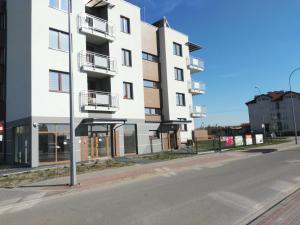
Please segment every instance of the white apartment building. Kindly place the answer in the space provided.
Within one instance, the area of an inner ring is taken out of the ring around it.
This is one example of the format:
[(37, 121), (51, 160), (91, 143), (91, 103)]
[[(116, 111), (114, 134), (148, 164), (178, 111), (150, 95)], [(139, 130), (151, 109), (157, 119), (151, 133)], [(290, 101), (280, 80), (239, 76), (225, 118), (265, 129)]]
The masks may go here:
[[(72, 62), (74, 86), (75, 130), (76, 156), (77, 161), (87, 161), (138, 154), (142, 154), (178, 148), (192, 138), (192, 130), (194, 130), (194, 119), (206, 116), (206, 108), (202, 106), (194, 106), (192, 96), (205, 93), (205, 84), (193, 81), (192, 74), (200, 72), (204, 69), (203, 61), (190, 56), (191, 52), (201, 48), (190, 42), (188, 36), (171, 28), (165, 18), (152, 25), (141, 21), (140, 8), (124, 0), (73, 0), (71, 20), (72, 48)], [(3, 63), (0, 58), (1, 68), (0, 87), (3, 91), (3, 108), (0, 119), (4, 121), (5, 132), (0, 153), (0, 159), (9, 163), (35, 167), (47, 164), (62, 163), (69, 159), (69, 85), (68, 0), (0, 0), (1, 8), (0, 46)]]
[[(255, 98), (245, 104), (248, 106), (249, 117), (251, 129), (254, 132), (264, 132), (263, 123), (267, 133), (275, 132), (279, 135), (293, 135), (294, 131), (294, 125), (293, 118), (291, 100), (291, 96), (294, 99), (295, 115), (299, 115), (300, 111), (300, 94), (295, 92), (286, 91), (275, 91), (264, 94), (253, 97)], [(296, 116), (296, 122), (298, 129), (300, 126), (300, 121)]]

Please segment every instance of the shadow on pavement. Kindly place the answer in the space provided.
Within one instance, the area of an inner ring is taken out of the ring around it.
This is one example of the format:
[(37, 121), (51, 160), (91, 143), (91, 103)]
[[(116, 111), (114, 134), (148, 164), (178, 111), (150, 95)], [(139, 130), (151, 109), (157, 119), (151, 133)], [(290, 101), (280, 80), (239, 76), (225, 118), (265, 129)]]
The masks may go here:
[(251, 149), (244, 152), (251, 153), (260, 153), (264, 154), (271, 153), (279, 150), (275, 149), (252, 149), (251, 151)]

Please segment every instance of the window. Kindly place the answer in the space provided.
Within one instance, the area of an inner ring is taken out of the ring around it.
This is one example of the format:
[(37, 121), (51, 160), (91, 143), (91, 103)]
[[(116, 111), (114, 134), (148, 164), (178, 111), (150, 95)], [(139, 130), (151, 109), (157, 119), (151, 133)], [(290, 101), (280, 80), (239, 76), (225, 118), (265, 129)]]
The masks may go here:
[(56, 9), (59, 9), (64, 11), (68, 11), (68, 0), (49, 0), (49, 6)]
[(69, 50), (69, 35), (67, 33), (52, 29), (49, 29), (49, 47), (52, 49), (67, 51)]
[(122, 65), (125, 66), (131, 67), (132, 65), (131, 52), (130, 50), (122, 49)]
[(177, 68), (175, 66), (174, 70), (175, 76), (175, 80), (182, 81), (184, 81), (183, 69)]
[(0, 30), (6, 30), (6, 14), (3, 12), (1, 12), (0, 15)]
[(67, 73), (55, 71), (50, 71), (49, 74), (49, 89), (50, 91), (61, 92), (69, 92), (69, 74)]
[(151, 88), (155, 88), (156, 90), (159, 86), (158, 82), (151, 81), (147, 80), (144, 80), (144, 87)]
[(174, 55), (181, 56), (182, 56), (182, 46), (180, 44), (173, 42), (173, 51)]
[(133, 85), (132, 83), (124, 82), (123, 83), (123, 95), (124, 99), (133, 99)]
[(176, 93), (176, 102), (177, 106), (185, 106), (185, 95), (181, 93)]
[[(182, 131), (187, 131), (187, 124), (181, 124), (180, 129)], [(185, 118), (178, 118), (179, 121), (187, 121), (187, 119)]]
[(5, 65), (6, 63), (6, 55), (5, 57), (6, 53), (5, 55), (6, 51), (5, 48), (0, 48), (0, 63), (1, 65)]
[(161, 114), (161, 110), (157, 108), (145, 108), (145, 115), (160, 115)]
[(128, 34), (130, 33), (130, 19), (123, 16), (121, 16), (121, 31), (125, 33), (129, 33)]
[(144, 52), (142, 52), (142, 58), (145, 60), (154, 62), (158, 62), (159, 61), (157, 56)]

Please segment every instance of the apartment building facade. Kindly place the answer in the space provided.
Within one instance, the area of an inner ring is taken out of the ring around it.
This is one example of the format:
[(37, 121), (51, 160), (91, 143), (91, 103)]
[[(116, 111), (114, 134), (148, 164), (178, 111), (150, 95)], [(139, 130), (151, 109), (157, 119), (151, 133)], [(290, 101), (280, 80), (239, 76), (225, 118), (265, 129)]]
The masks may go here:
[[(140, 16), (140, 8), (124, 0), (73, 0), (71, 20), (72, 48), (72, 62), (74, 86), (74, 104), (76, 157), (77, 161), (85, 161), (136, 154), (142, 154), (175, 148), (179, 148), (181, 144), (192, 138), (191, 133), (194, 128), (194, 118), (206, 116), (205, 108), (193, 106), (192, 95), (205, 93), (203, 85), (192, 81), (191, 73), (203, 71), (203, 62), (198, 59), (190, 58), (190, 51), (200, 49), (197, 45), (190, 43), (187, 36), (170, 28), (165, 18), (152, 25), (142, 22)], [(1, 152), (2, 158), (11, 163), (36, 167), (44, 164), (66, 162), (69, 158), (69, 63), (68, 0), (10, 0), (5, 2), (5, 21), (8, 28), (6, 34), (6, 42), (2, 42), (7, 50), (5, 70), (5, 105), (6, 111), (3, 116), (5, 123), (5, 149)]]
[[(292, 115), (291, 98), (293, 95), (295, 110), (295, 115), (298, 115), (300, 112), (300, 93), (285, 91), (274, 91), (261, 95), (257, 96), (252, 100), (246, 103), (248, 107), (249, 117), (250, 122), (251, 130), (255, 132), (263, 132), (265, 128), (267, 134), (268, 133), (274, 132), (280, 135), (289, 135), (293, 134), (294, 130), (293, 116)], [(300, 125), (300, 121), (296, 118), (297, 126), (298, 128)], [(264, 127), (262, 126), (264, 123)]]

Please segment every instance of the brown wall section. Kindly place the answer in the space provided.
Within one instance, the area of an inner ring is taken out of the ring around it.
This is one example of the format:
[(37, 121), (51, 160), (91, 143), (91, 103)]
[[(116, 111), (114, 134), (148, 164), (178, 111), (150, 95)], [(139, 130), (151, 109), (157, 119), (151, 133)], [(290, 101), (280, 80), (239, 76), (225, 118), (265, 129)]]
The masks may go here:
[(158, 55), (158, 51), (157, 36), (157, 32), (158, 28), (146, 23), (142, 22), (142, 47), (143, 51), (154, 55)]
[(145, 115), (145, 120), (148, 121), (161, 121), (161, 116), (159, 115)]
[(145, 107), (148, 108), (159, 108), (161, 107), (160, 100), (160, 91), (159, 89), (149, 88), (144, 88)]
[(144, 79), (148, 80), (155, 81), (159, 82), (160, 81), (159, 76), (159, 65), (158, 63), (145, 60), (143, 60), (143, 73)]

